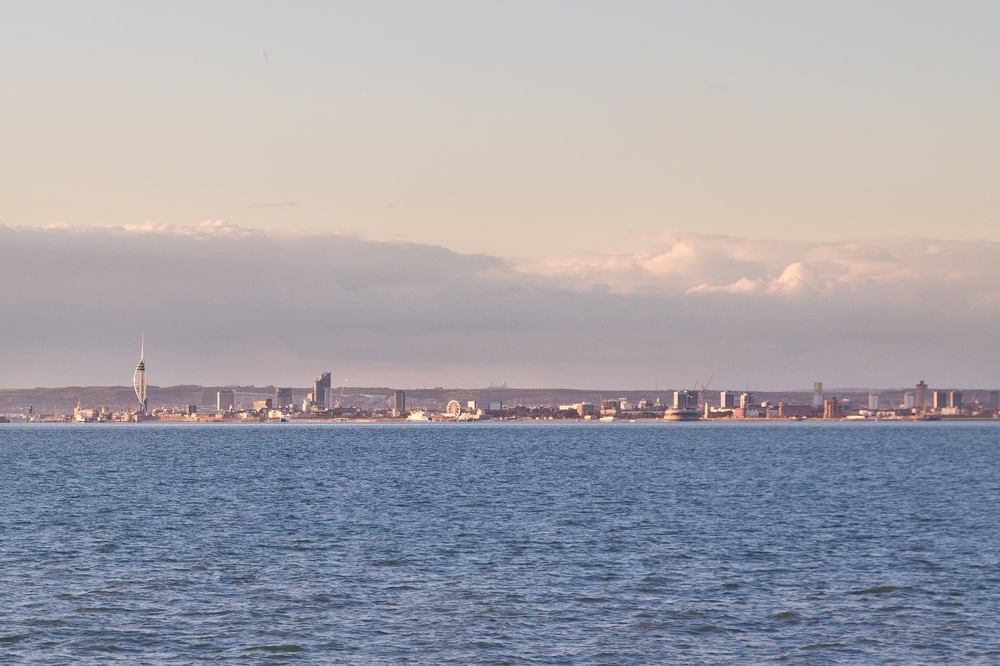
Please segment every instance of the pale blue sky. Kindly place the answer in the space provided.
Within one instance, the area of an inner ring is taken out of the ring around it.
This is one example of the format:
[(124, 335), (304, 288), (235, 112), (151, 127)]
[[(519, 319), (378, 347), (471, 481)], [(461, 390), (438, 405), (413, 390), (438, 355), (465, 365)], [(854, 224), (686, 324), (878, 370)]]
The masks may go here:
[(0, 38), (0, 224), (193, 224), (221, 218), (244, 227), (319, 232), (350, 229), (369, 238), (432, 242), (463, 252), (542, 257), (555, 251), (623, 247), (671, 229), (777, 239), (903, 236), (1000, 239), (1000, 4), (948, 2), (364, 3), (45, 3), (4, 3)]

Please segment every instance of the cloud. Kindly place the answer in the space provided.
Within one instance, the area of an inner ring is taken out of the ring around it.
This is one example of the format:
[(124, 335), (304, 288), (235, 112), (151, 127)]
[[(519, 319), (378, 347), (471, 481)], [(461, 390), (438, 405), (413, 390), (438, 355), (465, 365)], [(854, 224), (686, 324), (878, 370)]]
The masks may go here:
[(630, 252), (589, 253), (520, 263), (486, 255), (464, 255), (440, 247), (404, 242), (375, 242), (349, 235), (269, 234), (219, 221), (188, 227), (150, 224), (125, 227), (0, 227), (0, 281), (4, 286), (0, 335), (0, 386), (128, 383), (140, 334), (145, 335), (152, 383), (271, 383), (304, 386), (320, 371), (332, 369), (355, 385), (481, 385), (506, 379), (511, 385), (617, 387), (688, 386), (715, 373), (718, 386), (770, 388), (802, 387), (817, 379), (832, 385), (900, 386), (922, 379), (948, 386), (993, 386), (1000, 367), (994, 339), (1000, 319), (1000, 246), (992, 243), (885, 239), (847, 243), (773, 242), (693, 234), (668, 234)]
[(683, 294), (729, 293), (752, 297), (828, 297), (874, 291), (886, 295), (913, 297), (926, 290), (937, 292), (943, 289), (968, 303), (991, 303), (1000, 277), (1000, 243), (985, 241), (949, 241), (895, 238), (883, 238), (844, 242), (820, 242), (753, 240), (723, 236), (711, 236), (688, 233), (668, 233), (634, 251), (593, 252), (520, 262), (521, 269), (553, 278), (570, 287), (585, 288), (599, 283), (620, 294), (648, 293)]

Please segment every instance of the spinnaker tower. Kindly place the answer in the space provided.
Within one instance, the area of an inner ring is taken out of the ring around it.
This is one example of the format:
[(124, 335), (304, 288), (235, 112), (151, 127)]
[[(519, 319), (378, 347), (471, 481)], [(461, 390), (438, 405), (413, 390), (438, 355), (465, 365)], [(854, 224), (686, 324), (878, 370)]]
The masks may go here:
[(147, 401), (146, 372), (144, 362), (144, 336), (142, 337), (140, 359), (134, 372), (133, 381), (134, 390), (139, 403), (139, 412), (143, 414), (147, 413)]

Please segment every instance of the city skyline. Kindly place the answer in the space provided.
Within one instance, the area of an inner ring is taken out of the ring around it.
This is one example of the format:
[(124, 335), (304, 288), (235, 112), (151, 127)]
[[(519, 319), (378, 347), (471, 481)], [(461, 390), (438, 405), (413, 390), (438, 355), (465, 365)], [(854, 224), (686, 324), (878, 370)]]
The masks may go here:
[(0, 390), (0, 418), (2, 423), (26, 421), (56, 423), (81, 422), (301, 422), (375, 422), (394, 419), (417, 421), (563, 420), (654, 422), (711, 420), (734, 421), (796, 421), (811, 419), (858, 421), (995, 420), (1000, 416), (1000, 389), (959, 390), (930, 387), (922, 380), (910, 389), (826, 389), (817, 381), (812, 391), (763, 392), (707, 388), (711, 381), (696, 389), (599, 391), (595, 390), (492, 387), (474, 388), (395, 389), (382, 387), (342, 387), (335, 397), (328, 386), (331, 372), (323, 372), (308, 389), (276, 386), (206, 387), (191, 385), (154, 388), (154, 407), (139, 406), (118, 387), (71, 387), (48, 389)]

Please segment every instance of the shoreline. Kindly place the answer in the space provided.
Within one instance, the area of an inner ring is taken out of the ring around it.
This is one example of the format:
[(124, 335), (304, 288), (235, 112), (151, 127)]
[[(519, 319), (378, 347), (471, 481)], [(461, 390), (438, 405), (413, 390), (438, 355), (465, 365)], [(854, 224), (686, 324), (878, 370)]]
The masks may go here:
[(270, 420), (261, 421), (237, 420), (215, 421), (211, 420), (197, 421), (163, 420), (95, 422), (61, 421), (12, 421), (0, 424), (0, 433), (5, 426), (79, 427), (124, 426), (169, 426), (173, 427), (266, 426), (326, 426), (373, 425), (422, 427), (433, 426), (464, 426), (468, 425), (495, 426), (533, 425), (540, 426), (572, 426), (595, 425), (609, 426), (626, 425), (657, 425), (672, 426), (723, 425), (727, 426), (781, 424), (897, 424), (1000, 423), (998, 418), (957, 417), (941, 419), (821, 419), (704, 419), (685, 421), (658, 419), (618, 420), (614, 421), (557, 419), (513, 419), (416, 421), (404, 419), (307, 419), (286, 421)]

